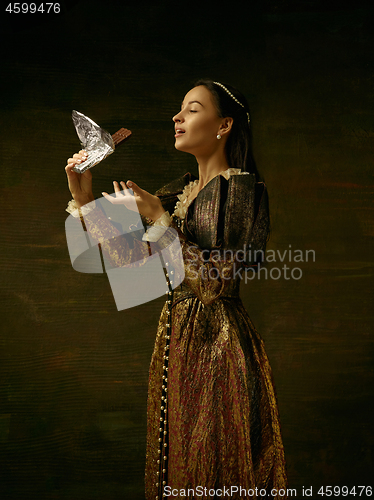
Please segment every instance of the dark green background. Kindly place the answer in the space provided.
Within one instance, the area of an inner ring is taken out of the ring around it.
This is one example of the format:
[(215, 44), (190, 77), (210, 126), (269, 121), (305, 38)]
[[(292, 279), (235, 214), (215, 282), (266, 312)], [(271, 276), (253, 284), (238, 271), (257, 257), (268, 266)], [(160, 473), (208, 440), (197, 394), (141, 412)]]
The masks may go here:
[(1, 215), (0, 499), (94, 500), (143, 499), (148, 368), (163, 298), (118, 313), (106, 275), (82, 275), (71, 268), (65, 237), (66, 204), (70, 198), (64, 172), (65, 160), (80, 148), (70, 116), (73, 108), (86, 114), (112, 133), (122, 126), (132, 129), (133, 139), (93, 170), (95, 195), (111, 190), (111, 180), (131, 179), (150, 192), (189, 170), (197, 174), (194, 158), (175, 151), (172, 118), (195, 79), (206, 76), (235, 85), (247, 96), (251, 107), (256, 164), (268, 185), (273, 230), (268, 249), (314, 249), (317, 261), (294, 264), (303, 270), (301, 280), (254, 280), (243, 288), (243, 301), (264, 339), (276, 382), (290, 485), (301, 495), (302, 486), (314, 488), (313, 499), (321, 485), (368, 485), (372, 481), (373, 363), (373, 180), (374, 14), (372, 2), (272, 1), (224, 2), (64, 1), (61, 15), (1, 15), (1, 161), (0, 165)]

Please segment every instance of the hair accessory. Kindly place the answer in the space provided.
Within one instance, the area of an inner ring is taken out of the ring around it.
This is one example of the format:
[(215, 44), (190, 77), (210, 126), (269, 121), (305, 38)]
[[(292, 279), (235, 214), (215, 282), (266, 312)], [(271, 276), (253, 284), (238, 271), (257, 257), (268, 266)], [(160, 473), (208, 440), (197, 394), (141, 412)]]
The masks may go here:
[(220, 138), (221, 140), (221, 136), (219, 133), (217, 136), (218, 141)]
[[(225, 90), (228, 95), (238, 104), (244, 109), (245, 109), (245, 107), (223, 84), (214, 81), (213, 83), (219, 86), (224, 90)], [(248, 120), (248, 123), (250, 123), (250, 116), (248, 112), (246, 112)]]

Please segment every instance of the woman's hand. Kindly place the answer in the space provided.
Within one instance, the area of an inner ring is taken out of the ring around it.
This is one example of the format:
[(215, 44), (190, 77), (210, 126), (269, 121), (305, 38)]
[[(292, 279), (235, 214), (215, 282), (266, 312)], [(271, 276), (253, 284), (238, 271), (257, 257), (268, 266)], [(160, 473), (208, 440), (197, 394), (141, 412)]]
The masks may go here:
[(90, 170), (87, 170), (82, 174), (75, 172), (72, 170), (76, 164), (82, 164), (87, 158), (88, 154), (83, 149), (78, 153), (74, 154), (72, 158), (69, 158), (65, 169), (68, 180), (69, 189), (79, 208), (80, 207), (94, 200), (94, 197), (92, 191), (92, 174)]
[[(133, 211), (137, 211), (144, 216), (149, 218), (154, 221), (158, 219), (165, 211), (162, 206), (161, 202), (159, 198), (138, 187), (133, 181), (127, 181), (127, 183), (114, 181), (113, 183), (116, 196), (114, 197), (105, 192), (102, 193), (107, 200), (113, 204), (124, 204), (129, 209)], [(128, 190), (132, 189), (134, 195)]]

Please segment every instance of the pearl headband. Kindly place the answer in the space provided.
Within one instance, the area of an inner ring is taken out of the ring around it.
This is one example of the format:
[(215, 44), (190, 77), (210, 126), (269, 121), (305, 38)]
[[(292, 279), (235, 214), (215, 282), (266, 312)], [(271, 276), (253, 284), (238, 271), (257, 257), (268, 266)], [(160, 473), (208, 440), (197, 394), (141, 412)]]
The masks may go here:
[[(219, 86), (224, 90), (225, 90), (228, 95), (238, 104), (244, 109), (245, 109), (245, 107), (230, 91), (222, 84), (218, 82), (212, 82), (215, 84)], [(248, 123), (250, 123), (250, 116), (248, 112), (246, 112), (248, 120)]]

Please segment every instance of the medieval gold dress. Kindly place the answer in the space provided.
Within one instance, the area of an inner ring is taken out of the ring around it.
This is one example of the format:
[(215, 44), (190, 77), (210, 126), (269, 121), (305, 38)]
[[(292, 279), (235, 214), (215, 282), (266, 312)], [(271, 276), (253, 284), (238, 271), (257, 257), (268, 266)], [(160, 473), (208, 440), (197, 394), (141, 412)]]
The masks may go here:
[[(190, 173), (172, 182), (157, 192), (167, 213), (156, 224), (168, 226), (178, 232), (184, 263), (184, 280), (176, 289), (170, 288), (171, 274), (166, 302), (161, 313), (149, 375), (145, 487), (147, 500), (166, 498), (256, 498), (255, 489), (277, 492), (277, 498), (285, 499), (286, 478), (285, 463), (276, 398), (271, 370), (262, 340), (251, 321), (239, 296), (240, 282), (244, 272), (257, 266), (268, 239), (269, 223), (266, 185), (255, 180), (255, 175), (229, 168), (215, 177), (203, 188), (192, 202), (187, 203), (187, 196), (197, 182)], [(108, 239), (108, 233), (116, 237), (117, 231), (97, 206), (84, 217), (87, 229), (100, 244), (103, 252), (116, 265), (126, 265), (132, 252), (132, 260), (139, 262), (150, 255), (143, 242), (135, 239), (129, 250), (125, 240)]]

